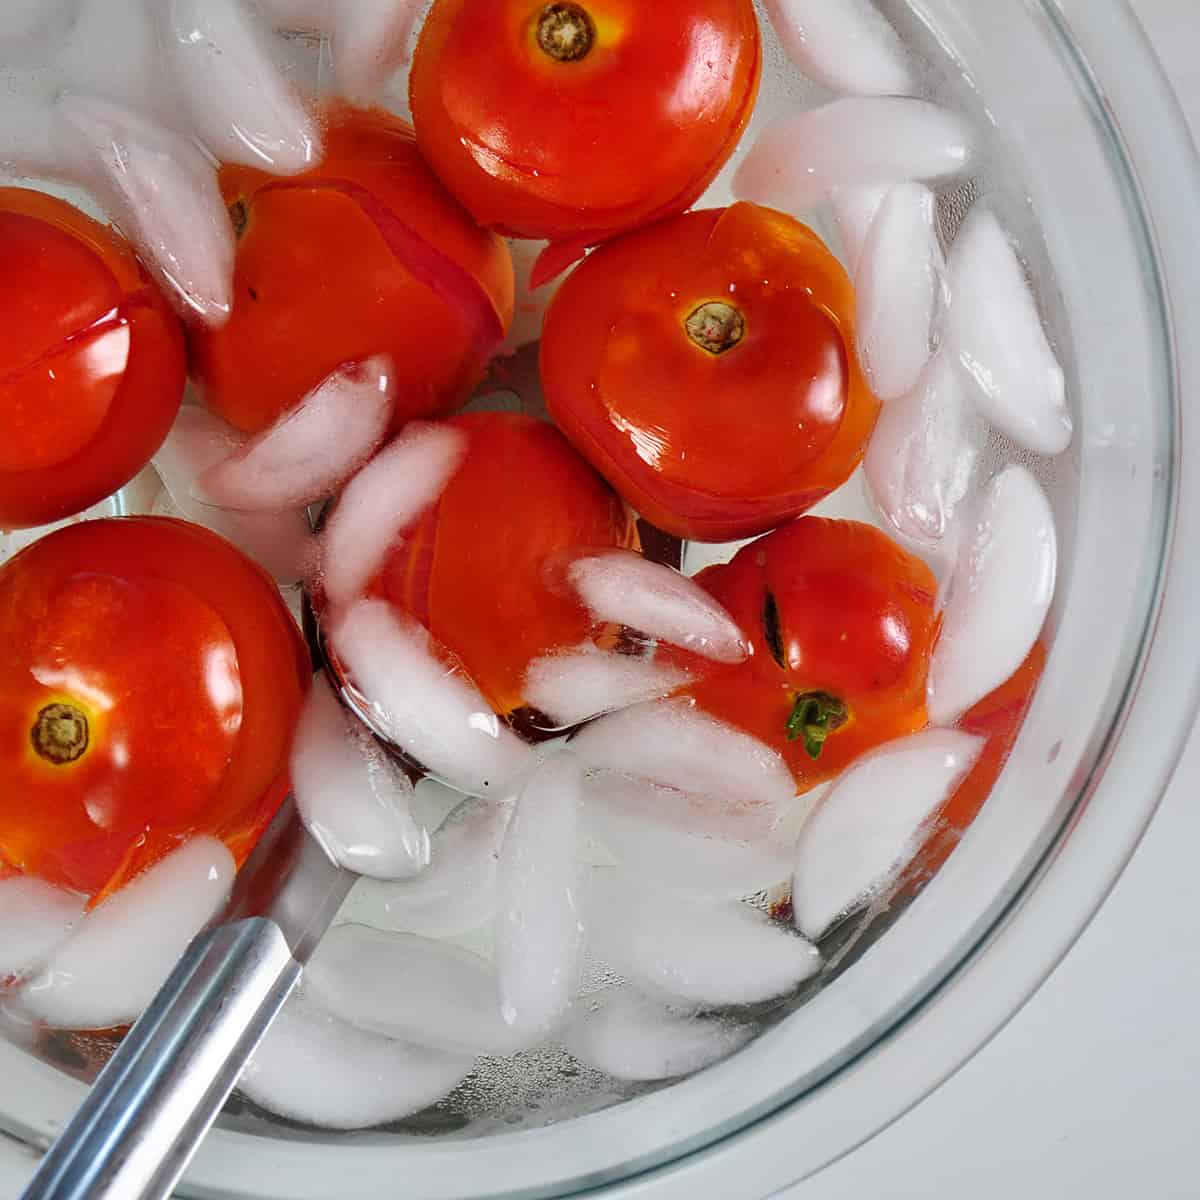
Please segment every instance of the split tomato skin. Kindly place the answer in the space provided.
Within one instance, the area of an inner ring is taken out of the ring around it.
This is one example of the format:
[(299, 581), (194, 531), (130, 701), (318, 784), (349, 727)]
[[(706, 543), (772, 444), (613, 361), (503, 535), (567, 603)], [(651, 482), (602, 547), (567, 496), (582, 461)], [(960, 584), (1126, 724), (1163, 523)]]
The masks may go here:
[(369, 591), (417, 619), (461, 665), (494, 709), (525, 731), (523, 685), (529, 663), (538, 656), (579, 645), (594, 633), (594, 621), (564, 582), (565, 566), (577, 556), (612, 548), (638, 548), (636, 526), (622, 502), (574, 451), (555, 427), (522, 414), (476, 413), (454, 417), (447, 422), (468, 436), (466, 457), (437, 502), (391, 554)]
[(696, 576), (697, 582), (728, 610), (741, 629), (751, 653), (743, 664), (710, 667), (689, 690), (702, 709), (754, 736), (783, 754), (801, 792), (833, 777), (868, 749), (926, 727), (925, 695), (929, 662), (941, 621), (936, 610), (936, 582), (927, 566), (873, 527), (862, 523), (804, 516), (742, 548), (729, 563), (708, 568)]
[(56, 197), (21, 188), (0, 188), (0, 303), (6, 315), (0, 334), (0, 528), (30, 528), (72, 516), (114, 493), (142, 469), (166, 437), (182, 399), (186, 367), (182, 324), (127, 244), (114, 232)]
[(54, 531), (0, 567), (0, 864), (102, 899), (196, 832), (221, 837), (241, 865), (286, 794), (289, 742), (311, 675), (307, 649), (274, 584), (259, 567), (226, 542), (199, 526), (166, 518), (130, 517), (86, 522)]
[(504, 241), (480, 228), (431, 173), (419, 154), (411, 126), (381, 109), (365, 110), (338, 103), (325, 110), (324, 158), (318, 166), (300, 175), (279, 178), (251, 168), (223, 166), (219, 181), (238, 233), (232, 313), (220, 328), (196, 325), (189, 329), (192, 371), (206, 405), (237, 428), (255, 433), (271, 425), (339, 367), (377, 355), (389, 355), (395, 370), (395, 429), (409, 419), (434, 417), (454, 410), (464, 402), (512, 323), (514, 288), (511, 257)]
[(421, 149), (440, 177), (482, 224), (513, 236), (594, 245), (616, 234), (687, 209), (699, 197), (734, 150), (753, 109), (761, 74), (761, 40), (752, 0), (582, 0), (567, 4), (532, 0), (437, 0), (424, 24), (410, 75), (410, 101)]
[(563, 284), (547, 311), (541, 346), (542, 379), (550, 413), (575, 446), (644, 519), (669, 534), (700, 541), (725, 541), (755, 536), (801, 514), (845, 482), (860, 461), (880, 408), (865, 379), (855, 351), (853, 287), (838, 261), (813, 232), (785, 214), (742, 202), (726, 209), (693, 212), (631, 234), (595, 250)]

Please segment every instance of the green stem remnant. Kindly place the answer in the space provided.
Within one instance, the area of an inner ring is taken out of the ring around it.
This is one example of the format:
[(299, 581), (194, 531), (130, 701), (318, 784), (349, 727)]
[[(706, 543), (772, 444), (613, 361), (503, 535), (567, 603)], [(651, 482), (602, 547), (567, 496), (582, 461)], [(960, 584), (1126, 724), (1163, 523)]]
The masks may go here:
[(89, 742), (89, 728), (86, 715), (72, 705), (64, 703), (53, 703), (41, 708), (31, 732), (31, 739), (34, 750), (43, 759), (55, 765), (66, 765), (79, 759), (87, 749)]
[(745, 335), (745, 319), (738, 309), (723, 301), (710, 301), (701, 305), (692, 312), (685, 322), (687, 333), (692, 342), (702, 349), (716, 356), (723, 354), (737, 346)]
[(797, 696), (786, 727), (787, 739), (792, 742), (803, 738), (805, 750), (813, 760), (819, 759), (827, 738), (848, 721), (849, 713), (845, 703), (839, 699), (824, 692), (809, 692)]
[(585, 9), (574, 3), (552, 3), (545, 7), (538, 18), (537, 37), (539, 46), (546, 55), (560, 63), (576, 62), (586, 57), (593, 47), (596, 35), (594, 23)]

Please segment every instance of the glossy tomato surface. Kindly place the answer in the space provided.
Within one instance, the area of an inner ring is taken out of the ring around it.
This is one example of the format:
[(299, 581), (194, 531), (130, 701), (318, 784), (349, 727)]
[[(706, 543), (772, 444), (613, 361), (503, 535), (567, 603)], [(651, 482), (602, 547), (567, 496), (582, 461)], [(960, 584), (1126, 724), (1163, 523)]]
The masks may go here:
[(524, 708), (523, 685), (528, 664), (541, 654), (578, 645), (592, 633), (592, 620), (562, 581), (566, 565), (577, 556), (600, 549), (637, 546), (636, 528), (622, 502), (575, 452), (555, 428), (528, 416), (503, 413), (478, 413), (455, 417), (449, 423), (469, 436), (467, 455), (438, 501), (391, 556), (370, 590), (415, 617), (457, 658), (496, 711), (504, 716)]
[(547, 312), (541, 347), (542, 379), (550, 412), (572, 442), (645, 519), (668, 533), (697, 540), (721, 541), (753, 536), (805, 511), (845, 481), (860, 461), (878, 414), (878, 403), (865, 382), (854, 348), (854, 292), (842, 267), (813, 232), (789, 216), (741, 202), (727, 209), (694, 212), (642, 230), (595, 250), (562, 286)]
[(450, 412), (463, 402), (504, 337), (513, 314), (512, 261), (504, 241), (480, 229), (434, 177), (419, 155), (411, 128), (392, 114), (337, 104), (325, 111), (324, 161), (304, 174), (280, 179), (246, 167), (222, 167), (219, 180), (238, 232), (233, 311), (221, 328), (195, 326), (191, 331), (192, 368), (206, 405), (237, 427), (253, 433), (269, 426), (340, 366), (383, 353), (391, 357), (398, 390), (395, 423)]
[(242, 863), (284, 796), (290, 738), (311, 673), (300, 634), (270, 578), (232, 546), (201, 527), (165, 518), (138, 517), (86, 522), (51, 533), (0, 567), (0, 864), (100, 897), (127, 881), (195, 831), (219, 836)]
[(745, 664), (711, 668), (690, 690), (704, 709), (772, 746), (784, 756), (801, 791), (838, 774), (846, 765), (876, 745), (919, 730), (927, 724), (925, 697), (929, 660), (940, 622), (936, 612), (936, 583), (928, 568), (870, 525), (805, 516), (742, 548), (729, 563), (704, 569), (695, 579), (737, 620), (751, 652)]
[(0, 328), (0, 528), (32, 527), (68, 517), (100, 501), (131, 480), (161, 445), (179, 407), (186, 379), (182, 326), (129, 247), (117, 234), (58, 198), (25, 189), (0, 187), (0, 304), (5, 316)]
[(421, 148), (436, 172), (482, 224), (516, 236), (595, 244), (623, 231), (685, 209), (697, 199), (732, 152), (752, 112), (761, 70), (760, 38), (752, 0), (581, 0), (577, 3), (546, 3), (541, 0), (436, 0), (423, 28), (410, 75), (410, 103)]

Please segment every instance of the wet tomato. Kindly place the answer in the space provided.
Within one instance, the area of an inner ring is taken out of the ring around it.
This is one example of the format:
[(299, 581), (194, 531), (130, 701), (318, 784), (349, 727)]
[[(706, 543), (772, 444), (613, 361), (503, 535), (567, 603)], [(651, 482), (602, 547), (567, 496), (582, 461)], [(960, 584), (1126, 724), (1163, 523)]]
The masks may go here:
[(552, 426), (519, 414), (479, 413), (452, 418), (449, 423), (469, 435), (467, 454), (437, 503), (391, 556), (370, 590), (415, 617), (459, 660), (494, 709), (524, 729), (522, 687), (529, 662), (545, 653), (579, 644), (592, 632), (592, 620), (568, 588), (559, 586), (564, 567), (573, 557), (599, 549), (637, 546), (637, 533), (625, 506)]
[(423, 28), (410, 77), (410, 103), (421, 148), (436, 172), (482, 224), (516, 236), (594, 245), (618, 233), (684, 210), (698, 198), (733, 151), (753, 109), (761, 70), (760, 38), (752, 0), (580, 0), (576, 3), (547, 3), (543, 0), (436, 0)]
[(0, 568), (0, 863), (99, 898), (131, 879), (194, 831), (218, 835), (242, 862), (285, 794), (288, 745), (310, 676), (307, 651), (271, 579), (230, 545), (201, 527), (163, 518), (120, 518), (72, 525), (42, 538)]
[(815, 234), (790, 216), (741, 202), (727, 209), (696, 212), (641, 230), (595, 251), (564, 283), (547, 312), (541, 351), (542, 378), (550, 412), (572, 442), (644, 518), (666, 532), (698, 540), (722, 541), (759, 534), (806, 510), (845, 481), (859, 462), (879, 411), (853, 350), (854, 289), (838, 262)]
[(182, 327), (156, 286), (121, 237), (60, 199), (25, 189), (0, 187), (0, 305), (5, 315), (0, 331), (0, 528), (30, 527), (65, 518), (105, 498), (129, 481), (148, 461), (164, 439), (178, 410), (186, 378)]
[(690, 690), (704, 709), (777, 749), (785, 758), (801, 791), (836, 775), (850, 762), (876, 745), (919, 730), (927, 724), (925, 697), (929, 659), (939, 626), (935, 580), (927, 567), (870, 525), (805, 516), (742, 548), (729, 563), (702, 570), (696, 580), (729, 611), (741, 628), (752, 653), (742, 665), (712, 667)]
[(238, 232), (232, 315), (221, 328), (195, 327), (191, 332), (192, 368), (206, 405), (237, 427), (253, 433), (267, 427), (340, 366), (382, 353), (392, 357), (397, 389), (396, 422), (450, 412), (463, 402), (503, 339), (513, 313), (512, 261), (504, 241), (480, 229), (438, 182), (420, 157), (410, 126), (381, 110), (359, 110), (338, 104), (326, 111), (325, 157), (319, 166), (301, 175), (278, 178), (250, 168), (223, 166), (219, 180)]

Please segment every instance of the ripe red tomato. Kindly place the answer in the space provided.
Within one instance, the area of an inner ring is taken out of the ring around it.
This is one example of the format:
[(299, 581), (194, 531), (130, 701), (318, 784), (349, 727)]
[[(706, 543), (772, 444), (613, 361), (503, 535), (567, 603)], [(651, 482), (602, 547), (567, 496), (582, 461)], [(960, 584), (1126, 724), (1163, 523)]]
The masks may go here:
[(562, 286), (547, 312), (540, 352), (543, 383), (550, 413), (577, 448), (646, 520), (668, 533), (697, 540), (720, 541), (753, 536), (805, 511), (846, 480), (858, 464), (878, 413), (878, 403), (866, 383), (854, 350), (852, 285), (834, 257), (811, 230), (786, 215), (741, 202), (728, 209), (693, 212), (630, 235), (594, 251)]
[(201, 527), (170, 519), (136, 517), (87, 522), (53, 532), (0, 567), (0, 863), (100, 898), (136, 875), (194, 831), (222, 837), (240, 865), (287, 791), (286, 765), (291, 733), (311, 677), (307, 650), (271, 579), (233, 547)]
[(164, 439), (179, 407), (185, 382), (185, 356), (181, 325), (158, 289), (120, 236), (58, 198), (25, 189), (0, 187), (0, 307), (5, 315), (0, 331), (0, 528), (32, 527), (64, 518), (95, 504), (128, 482), (148, 461)]
[(238, 232), (232, 315), (221, 328), (195, 327), (191, 331), (192, 367), (207, 405), (239, 429), (255, 432), (267, 427), (340, 366), (382, 353), (391, 356), (398, 386), (396, 428), (411, 418), (437, 416), (461, 405), (504, 337), (512, 316), (514, 284), (511, 258), (504, 241), (480, 229), (437, 181), (419, 155), (411, 127), (389, 113), (337, 105), (327, 110), (323, 162), (304, 174), (281, 179), (250, 168), (223, 166), (219, 180)]
[(741, 628), (751, 652), (746, 662), (732, 666), (711, 665), (690, 691), (706, 711), (762, 740), (783, 755), (802, 791), (836, 775), (848, 764), (870, 748), (926, 726), (925, 692), (929, 660), (940, 622), (935, 609), (936, 583), (928, 567), (870, 525), (805, 516), (742, 548), (729, 563), (702, 570), (696, 580), (729, 611)]
[(389, 558), (370, 590), (413, 616), (458, 659), (497, 713), (508, 716), (524, 706), (522, 690), (528, 664), (539, 655), (581, 643), (592, 630), (592, 620), (567, 588), (556, 586), (556, 576), (572, 557), (600, 549), (637, 546), (636, 528), (622, 502), (571, 448), (556, 428), (527, 416), (502, 413), (479, 413), (453, 418), (449, 423), (469, 435), (466, 457), (437, 502)]
[(617, 233), (684, 210), (698, 198), (733, 151), (754, 107), (761, 70), (760, 38), (752, 0), (590, 0), (552, 4), (541, 0), (436, 0), (423, 28), (410, 75), (410, 98), (419, 145), (436, 172), (481, 223), (514, 236), (597, 244)]

